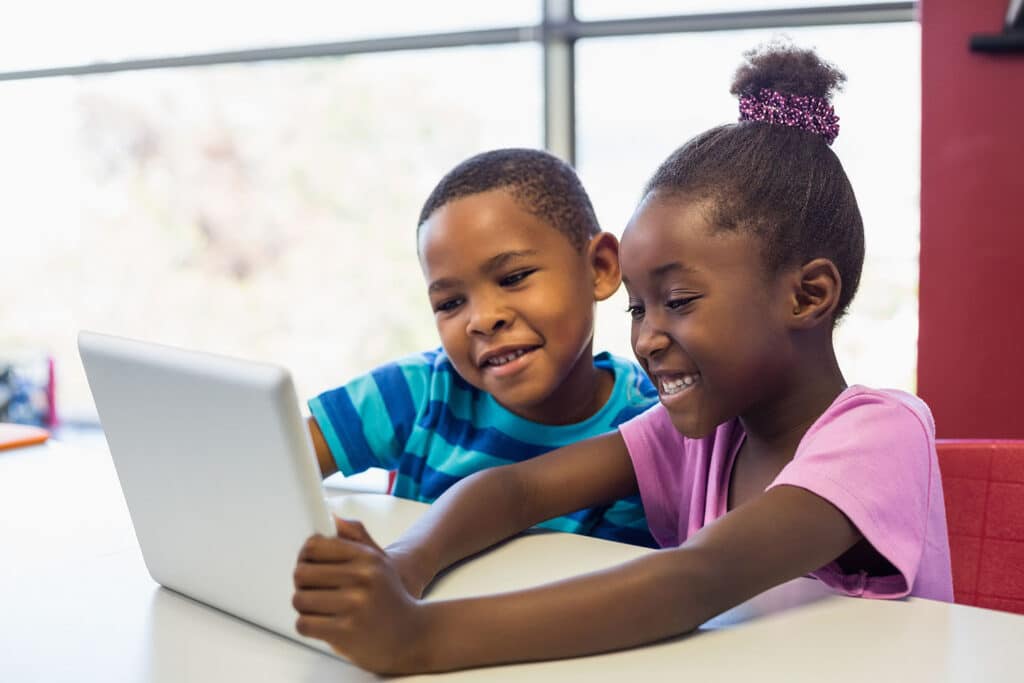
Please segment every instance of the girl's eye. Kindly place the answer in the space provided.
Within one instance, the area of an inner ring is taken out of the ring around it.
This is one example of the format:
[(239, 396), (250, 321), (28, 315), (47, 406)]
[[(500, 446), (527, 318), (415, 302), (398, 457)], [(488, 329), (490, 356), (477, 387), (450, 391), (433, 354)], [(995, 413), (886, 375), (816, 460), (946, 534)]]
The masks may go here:
[(645, 310), (643, 306), (639, 304), (631, 304), (627, 307), (626, 311), (634, 321), (638, 321), (643, 319), (644, 314)]
[(504, 277), (500, 281), (500, 285), (504, 287), (512, 286), (520, 283), (537, 270), (535, 269), (526, 269), (528, 270), (523, 270), (512, 273)]
[(667, 309), (675, 311), (680, 310), (685, 308), (700, 297), (683, 297), (681, 298), (670, 299), (665, 305)]
[(452, 312), (462, 304), (463, 300), (460, 298), (455, 298), (451, 299), (445, 300), (436, 305), (434, 309), (436, 313), (448, 312)]

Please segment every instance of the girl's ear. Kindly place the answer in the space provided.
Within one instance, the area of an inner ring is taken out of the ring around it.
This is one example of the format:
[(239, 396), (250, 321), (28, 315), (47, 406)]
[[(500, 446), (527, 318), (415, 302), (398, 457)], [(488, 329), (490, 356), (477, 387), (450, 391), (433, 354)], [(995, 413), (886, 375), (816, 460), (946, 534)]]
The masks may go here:
[(621, 274), (619, 260), (619, 242), (613, 234), (606, 232), (602, 232), (591, 239), (587, 247), (587, 257), (593, 280), (593, 289), (595, 301), (602, 301), (613, 295), (618, 289), (621, 283)]
[(832, 324), (842, 288), (841, 277), (834, 263), (827, 258), (816, 258), (803, 265), (795, 272), (791, 294), (792, 309), (789, 318), (791, 325), (798, 328), (813, 328), (824, 322)]

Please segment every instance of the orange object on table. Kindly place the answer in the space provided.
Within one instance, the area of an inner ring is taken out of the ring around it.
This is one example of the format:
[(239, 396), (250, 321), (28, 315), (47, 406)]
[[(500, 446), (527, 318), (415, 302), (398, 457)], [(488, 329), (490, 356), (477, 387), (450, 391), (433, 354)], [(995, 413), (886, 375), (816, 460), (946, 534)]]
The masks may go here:
[(0, 423), (0, 450), (25, 446), (40, 444), (44, 442), (48, 439), (49, 435), (48, 431), (42, 428), (28, 425), (9, 423)]

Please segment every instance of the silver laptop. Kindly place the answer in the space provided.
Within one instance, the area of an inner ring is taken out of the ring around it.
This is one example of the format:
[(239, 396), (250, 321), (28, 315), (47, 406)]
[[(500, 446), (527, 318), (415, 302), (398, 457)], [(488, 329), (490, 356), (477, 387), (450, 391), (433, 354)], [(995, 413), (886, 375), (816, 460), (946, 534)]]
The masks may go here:
[(80, 354), (145, 563), (153, 579), (163, 586), (285, 636), (332, 654), (326, 643), (302, 637), (293, 629), (297, 615), (291, 606), (293, 572), (298, 551), (306, 538), (315, 533), (334, 534), (334, 525), (324, 498), (311, 440), (301, 416), (289, 372), (280, 367), (83, 331), (78, 338)]

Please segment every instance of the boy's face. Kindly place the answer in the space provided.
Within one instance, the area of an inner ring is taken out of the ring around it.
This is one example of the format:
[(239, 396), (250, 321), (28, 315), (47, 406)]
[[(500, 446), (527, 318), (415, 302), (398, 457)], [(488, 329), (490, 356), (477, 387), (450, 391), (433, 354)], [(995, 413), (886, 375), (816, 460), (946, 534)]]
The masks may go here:
[(701, 203), (648, 197), (636, 211), (622, 238), (621, 265), (633, 319), (631, 338), (635, 354), (659, 390), (659, 397), (679, 432), (694, 439), (707, 435), (721, 423), (755, 409), (771, 398), (771, 392), (786, 385), (786, 377), (796, 357), (785, 323), (785, 289), (781, 277), (767, 275), (757, 237), (744, 230), (713, 232)]
[[(592, 341), (595, 299), (608, 295), (595, 292), (595, 274), (586, 252), (577, 251), (560, 231), (523, 209), (506, 191), (494, 190), (453, 200), (436, 211), (419, 229), (419, 255), (442, 344), (458, 373), (472, 385), (491, 394), (499, 403), (524, 418), (554, 424), (580, 407), (566, 404), (575, 383), (593, 381)], [(617, 263), (614, 286), (618, 286)]]

